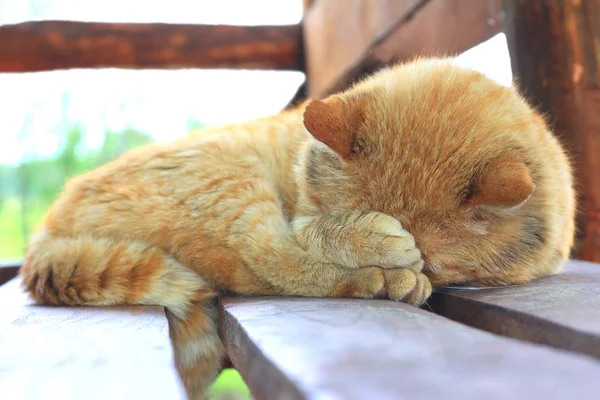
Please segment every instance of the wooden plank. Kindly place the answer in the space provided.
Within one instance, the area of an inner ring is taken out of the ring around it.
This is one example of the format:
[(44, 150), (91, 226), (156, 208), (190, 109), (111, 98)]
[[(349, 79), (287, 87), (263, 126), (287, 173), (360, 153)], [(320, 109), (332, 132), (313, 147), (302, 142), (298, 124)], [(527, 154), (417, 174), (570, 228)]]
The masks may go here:
[(16, 263), (12, 263), (14, 264), (0, 264), (0, 285), (2, 285), (12, 279), (16, 276), (20, 267), (20, 264)]
[(462, 52), (502, 31), (501, 0), (407, 0), (403, 1), (391, 0), (321, 0), (314, 3), (305, 15), (305, 42), (309, 92), (312, 97), (318, 98), (345, 88), (362, 75), (391, 62), (406, 60), (419, 55), (449, 55)]
[(505, 338), (470, 328), (423, 310), (393, 301), (332, 299), (274, 298), (225, 298), (220, 305), (220, 332), (231, 360), (250, 387), (257, 399), (283, 398), (288, 399), (459, 399), (512, 399), (519, 398), (552, 399), (596, 399), (600, 386), (600, 364), (589, 357)]
[(25, 72), (75, 68), (103, 68), (107, 67), (130, 68), (225, 68), (303, 70), (301, 27), (297, 25), (277, 26), (251, 26), (151, 24), (98, 23), (63, 21), (40, 21), (0, 26), (0, 72)]
[(0, 288), (0, 398), (15, 400), (51, 398), (72, 399), (185, 399), (185, 394), (181, 387), (173, 364), (167, 324), (163, 309), (159, 307), (68, 308), (64, 307), (45, 307), (32, 305), (21, 289), (19, 280), (15, 279)]
[(471, 291), (457, 291), (435, 294), (430, 304), (437, 313), (465, 324), (494, 333), (577, 352), (600, 358), (600, 265), (578, 261), (570, 261), (563, 274), (546, 277), (527, 285)]
[(544, 0), (505, 0), (506, 19), (506, 31), (513, 72), (521, 87), (530, 99), (539, 109), (550, 117), (553, 127), (573, 157), (578, 192), (580, 196), (578, 219), (577, 258), (600, 263), (600, 157), (600, 59), (600, 2), (596, 0), (586, 1)]

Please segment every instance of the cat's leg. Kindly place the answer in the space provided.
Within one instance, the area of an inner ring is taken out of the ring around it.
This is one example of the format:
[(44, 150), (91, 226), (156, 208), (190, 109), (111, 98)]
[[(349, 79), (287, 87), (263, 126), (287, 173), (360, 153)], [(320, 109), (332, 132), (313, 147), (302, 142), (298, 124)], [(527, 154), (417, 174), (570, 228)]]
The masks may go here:
[(135, 240), (97, 238), (89, 236), (68, 237), (56, 236), (43, 230), (34, 237), (29, 246), (21, 273), (24, 287), (37, 302), (48, 304), (83, 305), (128, 305), (145, 304), (162, 305), (183, 316), (192, 301), (206, 301), (215, 297), (216, 293), (199, 275), (182, 265), (177, 260), (160, 249)]
[(412, 304), (422, 304), (431, 294), (432, 288), (428, 278), (422, 273), (423, 263), (420, 252), (416, 247), (414, 237), (405, 230), (396, 218), (377, 212), (352, 211), (344, 214), (335, 214), (297, 218), (292, 221), (292, 228), (296, 239), (301, 246), (314, 256), (351, 268), (355, 268), (375, 265), (386, 268), (384, 274), (388, 296), (393, 299), (401, 299)]
[(344, 214), (335, 214), (297, 217), (292, 222), (294, 235), (299, 244), (308, 252), (316, 257), (351, 268), (355, 268), (374, 265), (385, 268), (406, 267), (416, 272), (420, 272), (423, 266), (420, 252), (417, 248), (413, 236), (405, 230), (397, 219), (379, 212), (352, 211)]
[[(240, 212), (230, 228), (229, 243), (230, 247), (238, 251), (244, 262), (260, 279), (272, 285), (274, 294), (320, 297), (348, 297), (371, 298), (387, 295), (396, 300), (402, 300), (417, 304), (430, 294), (430, 286), (421, 285), (424, 276), (409, 270), (413, 274), (409, 276), (404, 273), (393, 273), (384, 275), (384, 269), (377, 267), (350, 268), (324, 260), (309, 253), (298, 244), (279, 203), (266, 193), (262, 195), (253, 193), (253, 198), (264, 199), (254, 202), (251, 206)], [(263, 294), (249, 292), (246, 294)], [(406, 290), (399, 290), (400, 286)]]
[(217, 374), (224, 359), (224, 350), (217, 333), (213, 301), (217, 294), (208, 283), (162, 250), (137, 241), (118, 239), (102, 239), (91, 237), (56, 237), (43, 231), (34, 238), (27, 252), (25, 264), (21, 271), (24, 287), (38, 303), (49, 304), (84, 305), (148, 304), (164, 306), (167, 310), (176, 366), (191, 399), (200, 399)]

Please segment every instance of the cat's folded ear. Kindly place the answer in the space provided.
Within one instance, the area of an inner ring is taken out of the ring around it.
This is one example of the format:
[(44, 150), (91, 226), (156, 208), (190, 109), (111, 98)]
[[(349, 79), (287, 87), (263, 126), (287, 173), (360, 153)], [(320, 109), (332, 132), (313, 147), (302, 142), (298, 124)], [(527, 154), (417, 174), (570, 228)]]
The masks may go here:
[(326, 145), (344, 159), (349, 158), (352, 154), (356, 131), (363, 118), (363, 112), (358, 99), (344, 99), (338, 96), (331, 96), (323, 100), (315, 100), (309, 103), (304, 112), (304, 125), (306, 129), (313, 137)]
[(495, 160), (486, 165), (481, 173), (476, 176), (469, 192), (463, 203), (468, 206), (485, 206), (499, 209), (510, 210), (514, 210), (518, 209), (525, 204), (535, 189), (535, 185), (531, 177), (527, 166), (521, 161), (511, 157), (508, 157)]

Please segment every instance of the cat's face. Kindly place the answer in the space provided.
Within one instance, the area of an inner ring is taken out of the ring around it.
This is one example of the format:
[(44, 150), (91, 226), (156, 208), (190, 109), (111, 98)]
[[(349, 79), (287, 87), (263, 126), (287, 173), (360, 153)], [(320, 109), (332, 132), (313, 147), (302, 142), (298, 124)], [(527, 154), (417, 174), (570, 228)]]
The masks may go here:
[(387, 70), (372, 77), (343, 94), (309, 104), (304, 113), (305, 128), (318, 140), (309, 150), (306, 163), (306, 180), (309, 197), (324, 213), (357, 209), (382, 212), (397, 217), (406, 229), (413, 234), (425, 260), (425, 271), (434, 285), (456, 284), (499, 285), (527, 282), (539, 274), (526, 258), (543, 248), (546, 231), (544, 221), (536, 212), (540, 199), (536, 200), (535, 184), (536, 172), (527, 152), (546, 135), (544, 123), (513, 90), (498, 85), (476, 72), (461, 69), (441, 60), (418, 62)]

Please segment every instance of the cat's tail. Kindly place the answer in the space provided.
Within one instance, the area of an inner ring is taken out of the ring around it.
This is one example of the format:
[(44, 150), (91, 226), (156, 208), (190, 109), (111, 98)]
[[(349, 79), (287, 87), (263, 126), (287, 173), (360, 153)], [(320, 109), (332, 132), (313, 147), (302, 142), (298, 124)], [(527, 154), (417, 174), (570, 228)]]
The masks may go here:
[(165, 306), (176, 365), (190, 399), (201, 399), (221, 368), (225, 353), (217, 332), (216, 310), (215, 303), (216, 292), (197, 274), (184, 266), (160, 249), (137, 241), (100, 239), (88, 236), (70, 237), (60, 237), (43, 231), (34, 237), (28, 249), (24, 266), (20, 272), (25, 289), (37, 303), (56, 305), (126, 305), (147, 304)]
[(43, 304), (88, 305), (127, 305), (148, 304), (164, 306), (180, 317), (184, 316), (191, 303), (209, 301), (217, 295), (206, 282), (196, 273), (187, 268), (160, 249), (137, 241), (104, 239), (87, 236), (69, 237), (54, 236), (45, 230), (35, 235), (29, 246), (21, 273), (24, 287), (36, 302)]

